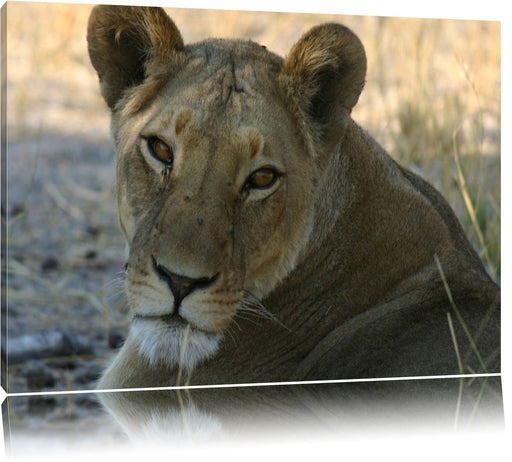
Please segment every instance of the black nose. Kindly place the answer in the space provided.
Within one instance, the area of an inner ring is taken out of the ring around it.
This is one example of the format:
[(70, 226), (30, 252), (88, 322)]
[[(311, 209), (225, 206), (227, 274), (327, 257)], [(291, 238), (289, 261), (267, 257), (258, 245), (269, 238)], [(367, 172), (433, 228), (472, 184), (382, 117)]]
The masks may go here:
[(156, 259), (152, 257), (154, 271), (159, 275), (160, 279), (167, 283), (174, 297), (174, 306), (175, 312), (178, 312), (179, 307), (184, 298), (197, 289), (205, 288), (213, 284), (218, 278), (218, 274), (217, 274), (211, 278), (208, 277), (195, 279), (176, 274), (165, 267), (157, 263)]

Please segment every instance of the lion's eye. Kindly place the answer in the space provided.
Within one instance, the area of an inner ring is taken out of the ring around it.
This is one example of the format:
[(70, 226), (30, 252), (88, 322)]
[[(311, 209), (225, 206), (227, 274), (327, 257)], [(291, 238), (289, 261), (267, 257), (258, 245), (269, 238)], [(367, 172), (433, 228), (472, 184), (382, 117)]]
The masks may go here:
[(173, 152), (171, 148), (163, 141), (156, 137), (151, 137), (147, 139), (147, 141), (149, 150), (153, 157), (167, 165), (172, 165), (173, 161)]
[(257, 170), (250, 175), (246, 183), (247, 187), (255, 189), (265, 189), (269, 188), (275, 184), (279, 177), (278, 172), (271, 168), (266, 167), (261, 169)]

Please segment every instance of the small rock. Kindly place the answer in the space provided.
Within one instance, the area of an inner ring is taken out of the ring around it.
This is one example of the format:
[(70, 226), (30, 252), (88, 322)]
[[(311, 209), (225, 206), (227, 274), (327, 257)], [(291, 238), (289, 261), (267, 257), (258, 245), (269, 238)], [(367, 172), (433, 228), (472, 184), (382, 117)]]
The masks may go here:
[(100, 232), (98, 228), (94, 226), (90, 225), (91, 226), (87, 226), (86, 231), (86, 233), (92, 236), (97, 236), (99, 233)]
[(59, 268), (60, 264), (57, 258), (53, 257), (47, 257), (41, 264), (41, 270), (46, 271), (53, 271)]
[(75, 370), (77, 366), (76, 361), (75, 359), (71, 358), (65, 358), (61, 359), (56, 359), (52, 361), (52, 365), (57, 368), (59, 369), (71, 371)]
[[(9, 213), (12, 218), (13, 216), (13, 218), (21, 215), (25, 213), (25, 208), (23, 204), (14, 204), (11, 208)], [(3, 216), (4, 216), (3, 212), (2, 215)]]
[(27, 383), (28, 389), (32, 391), (39, 391), (45, 388), (53, 388), (55, 385), (55, 378), (51, 369), (43, 363), (39, 361), (27, 363), (24, 373)]
[(91, 384), (91, 388), (95, 388), (95, 384), (99, 378), (102, 372), (102, 368), (98, 365), (94, 364), (87, 364), (82, 366), (75, 371), (74, 378), (74, 382), (81, 384)]
[(124, 335), (118, 331), (114, 330), (113, 330), (109, 332), (108, 337), (108, 346), (111, 348), (115, 349), (121, 346), (125, 339)]
[(97, 258), (97, 254), (98, 255), (96, 250), (89, 250), (85, 253), (84, 257), (85, 259), (90, 260)]
[(91, 342), (78, 336), (71, 336), (64, 332), (60, 331), (51, 331), (34, 334), (30, 334), (14, 338), (10, 337), (7, 343), (8, 349), (4, 349), (4, 337), (2, 337), (2, 349), (8, 352), (8, 359), (10, 364), (15, 364), (32, 359), (40, 359), (53, 357), (66, 356), (85, 354), (91, 354), (93, 350)]

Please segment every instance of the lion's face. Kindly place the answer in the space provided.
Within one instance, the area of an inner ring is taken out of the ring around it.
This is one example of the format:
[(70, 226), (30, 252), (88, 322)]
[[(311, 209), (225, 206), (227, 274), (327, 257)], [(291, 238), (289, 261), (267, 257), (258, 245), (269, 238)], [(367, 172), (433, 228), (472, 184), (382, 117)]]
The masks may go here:
[[(133, 334), (139, 339), (141, 352), (153, 362), (162, 360), (175, 365), (182, 359), (186, 367), (215, 353), (223, 332), (238, 312), (253, 309), (294, 267), (309, 238), (314, 214), (315, 186), (323, 168), (320, 159), (311, 147), (316, 139), (307, 133), (314, 131), (325, 144), (330, 140), (327, 118), (335, 118), (338, 133), (360, 92), (365, 70), (364, 52), (355, 36), (340, 26), (328, 26), (305, 37), (285, 61), (252, 42), (212, 40), (185, 47), (176, 26), (161, 9), (98, 7), (91, 14), (88, 36), (90, 55), (100, 77), (103, 95), (112, 110), (114, 136), (117, 147), (117, 186), (120, 220), (129, 248), (127, 267), (127, 288), (130, 307), (134, 315)], [(341, 34), (346, 38), (343, 53), (336, 49)], [(342, 79), (336, 74), (338, 67), (348, 75)], [(357, 72), (357, 79), (352, 78), (352, 66)], [(352, 53), (348, 42), (353, 43), (356, 53)], [(316, 126), (307, 117), (316, 118)], [(346, 53), (351, 61), (342, 60)]]
[[(266, 63), (240, 59), (247, 47), (259, 52), (254, 44), (247, 44), (224, 61), (219, 58), (209, 64), (201, 49), (180, 73), (166, 84), (144, 111), (119, 120), (124, 142), (119, 145), (117, 174), (120, 219), (129, 247), (127, 286), (130, 305), (138, 323), (149, 320), (161, 329), (163, 323), (175, 331), (190, 325), (193, 333), (219, 334), (243, 306), (244, 297), (262, 299), (291, 270), (308, 235), (314, 174), (290, 115), (280, 103), (278, 95), (261, 83)], [(215, 46), (210, 45), (210, 52), (215, 53)]]

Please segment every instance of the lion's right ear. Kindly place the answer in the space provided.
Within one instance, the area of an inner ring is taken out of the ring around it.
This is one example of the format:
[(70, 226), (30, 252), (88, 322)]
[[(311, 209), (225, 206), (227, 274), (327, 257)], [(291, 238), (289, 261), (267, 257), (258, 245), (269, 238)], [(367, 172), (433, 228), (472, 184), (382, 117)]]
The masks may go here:
[(142, 83), (150, 71), (150, 66), (155, 65), (162, 59), (168, 59), (178, 52), (184, 49), (183, 39), (175, 24), (162, 8), (99, 5), (92, 10), (89, 20), (87, 37), (90, 59), (99, 76), (102, 94), (109, 107), (113, 109), (125, 90), (130, 87)]

